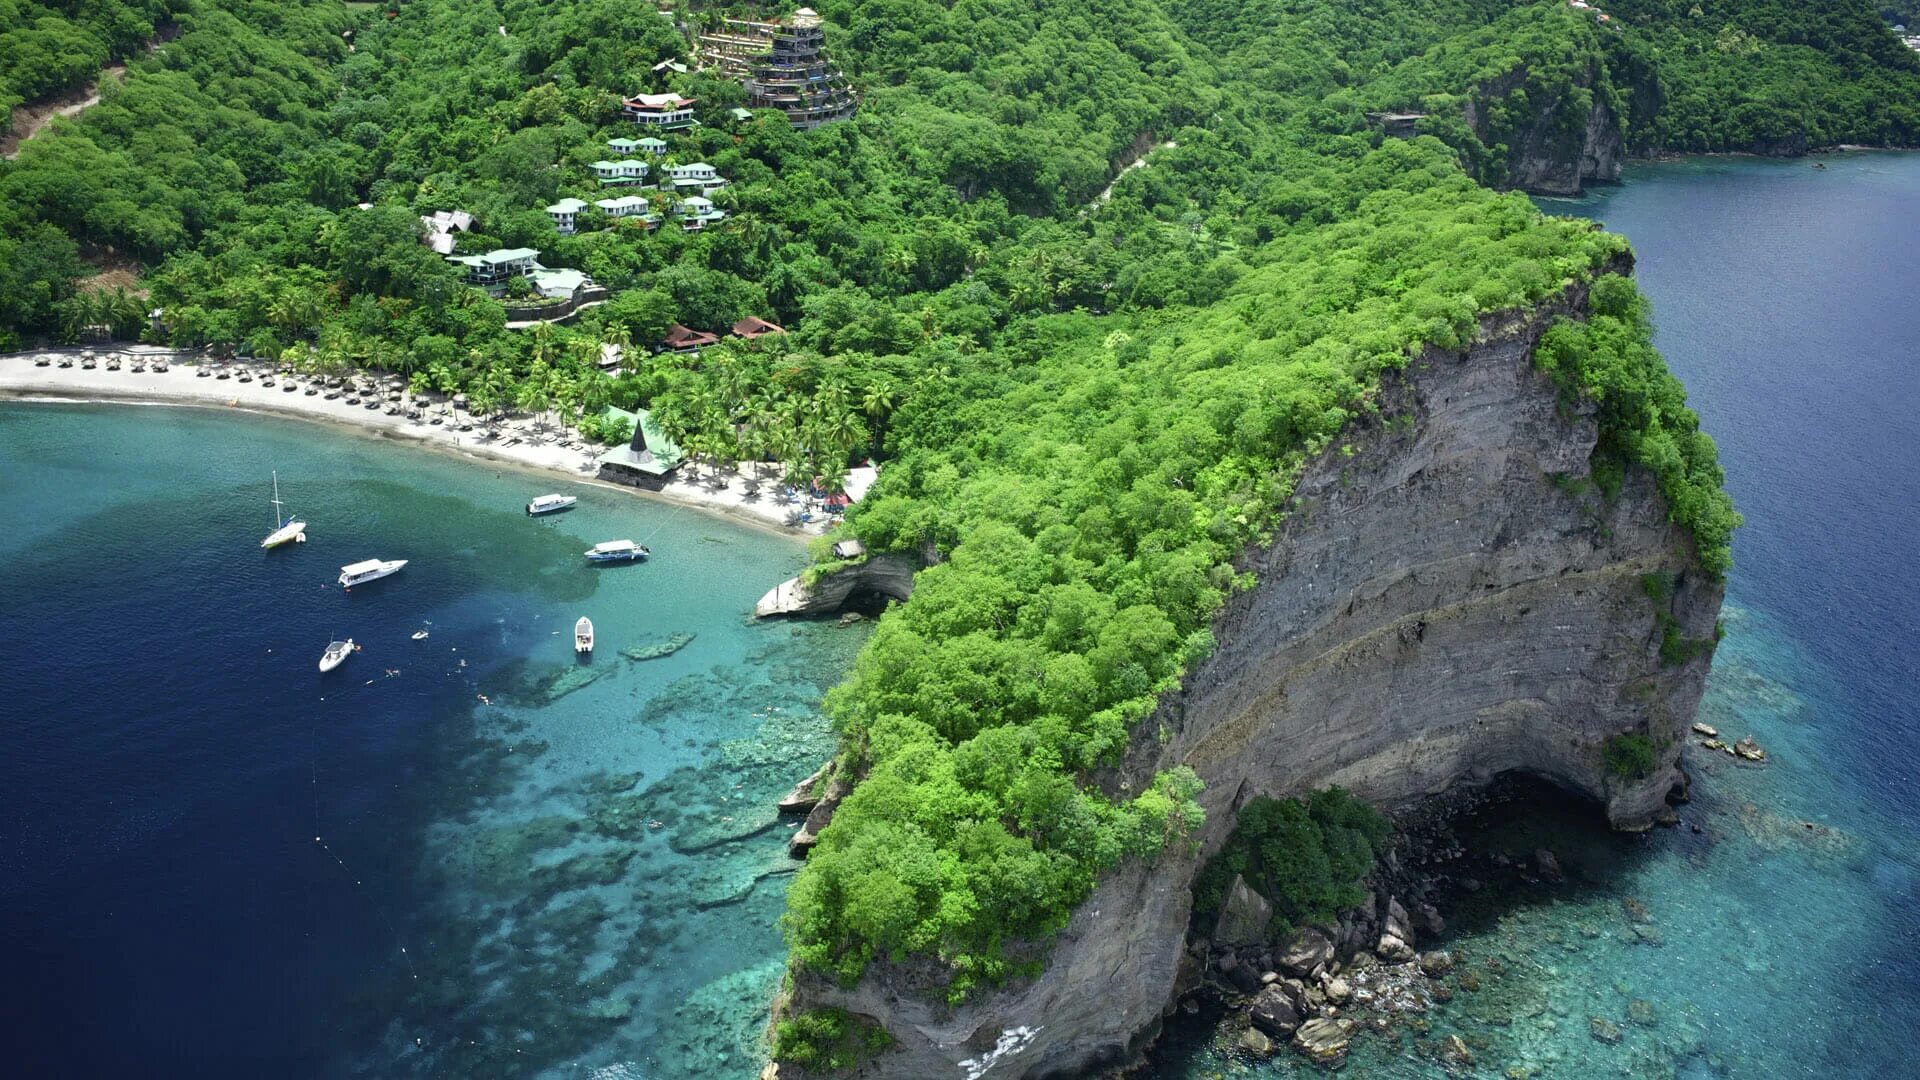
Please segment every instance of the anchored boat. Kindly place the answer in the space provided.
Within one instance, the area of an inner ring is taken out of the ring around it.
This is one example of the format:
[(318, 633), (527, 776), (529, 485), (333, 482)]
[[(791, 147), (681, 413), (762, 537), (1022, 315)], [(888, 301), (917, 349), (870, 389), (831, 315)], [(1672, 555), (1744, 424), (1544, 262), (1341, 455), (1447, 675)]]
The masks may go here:
[(385, 577), (397, 572), (407, 564), (408, 560), (387, 560), (369, 559), (342, 567), (341, 573), (338, 580), (340, 585), (347, 588), (370, 581)]
[(281, 513), (282, 501), (277, 493), (277, 470), (273, 475), (273, 498), (271, 502), (275, 509), (276, 528), (260, 542), (263, 549), (270, 549), (291, 542), (305, 542), (306, 538), (304, 534), (305, 523), (298, 520), (283, 517)]
[(318, 670), (323, 673), (331, 671), (341, 665), (359, 647), (350, 639), (332, 641), (327, 647), (318, 663)]
[(594, 644), (594, 629), (590, 619), (584, 616), (577, 621), (574, 632), (575, 648), (577, 654), (588, 654), (592, 652)]
[(537, 497), (527, 504), (526, 509), (528, 516), (537, 516), (570, 508), (578, 502), (576, 497), (553, 493)]
[(619, 562), (644, 561), (650, 554), (650, 550), (628, 539), (600, 543), (583, 553), (590, 562)]

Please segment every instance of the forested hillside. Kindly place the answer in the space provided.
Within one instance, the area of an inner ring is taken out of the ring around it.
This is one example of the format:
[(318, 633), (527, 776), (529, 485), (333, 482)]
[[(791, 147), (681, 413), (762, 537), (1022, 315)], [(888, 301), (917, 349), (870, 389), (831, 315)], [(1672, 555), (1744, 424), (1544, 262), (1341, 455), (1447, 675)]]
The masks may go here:
[(45, 4), (30, 0), (0, 0), (0, 133), (7, 131), (13, 107), (85, 82), (112, 60), (128, 58), (183, 6), (183, 0), (73, 0)]
[[(785, 7), (684, 5), (670, 18), (625, 0), (413, 0), (354, 13), (332, 0), (172, 0), (160, 6), (73, 7), (57, 60), (5, 67), (6, 94), (65, 86), (173, 18), (181, 36), (130, 66), (100, 105), (30, 141), (0, 169), (0, 339), (146, 333), (143, 311), (161, 306), (167, 340), (329, 368), (388, 367), (487, 407), (557, 403), (568, 416), (607, 402), (649, 406), (684, 447), (721, 463), (767, 457), (829, 484), (868, 455), (886, 468), (850, 526), (876, 550), (940, 554), (910, 602), (884, 618), (850, 681), (829, 700), (849, 768), (865, 775), (793, 887), (789, 929), (797, 960), (851, 979), (876, 957), (937, 956), (953, 996), (1025, 969), (1106, 867), (1153, 853), (1192, 825), (1191, 777), (1171, 776), (1117, 801), (1087, 781), (1211, 643), (1207, 623), (1237, 582), (1230, 559), (1274, 524), (1303, 460), (1333, 444), (1380, 379), (1424, 344), (1466, 341), (1482, 314), (1535, 304), (1620, 255), (1622, 242), (1503, 194), (1513, 132), (1587, 123), (1598, 100), (1639, 151), (1916, 142), (1920, 69), (1864, 1), (1617, 0), (1608, 23), (1556, 0), (821, 0), (830, 49), (865, 97), (854, 119), (803, 133), (770, 110), (735, 119), (741, 87), (709, 73), (656, 73), (661, 61), (690, 59), (689, 32), (727, 12), (781, 14)], [(1710, 572), (1725, 569), (1733, 524), (1713, 450), (1649, 342), (1647, 313), (1627, 282), (1600, 284), (1591, 322), (1556, 331), (1546, 357), (1569, 392), (1602, 399), (1604, 476), (1633, 464), (1654, 473)], [(669, 89), (697, 99), (698, 129), (673, 135), (664, 163), (707, 162), (732, 183), (712, 196), (727, 217), (704, 231), (648, 230), (587, 212), (577, 235), (559, 236), (544, 206), (603, 194), (589, 166), (634, 126), (618, 116), (621, 95)], [(454, 209), (474, 215), (456, 250), (532, 247), (547, 266), (581, 268), (613, 293), (567, 326), (508, 331), (506, 310), (421, 243), (420, 215)], [(786, 323), (789, 335), (642, 362), (610, 381), (592, 364), (605, 341), (645, 350), (671, 323), (716, 330), (750, 314)], [(1385, 139), (1369, 112), (1423, 110), (1420, 138)], [(94, 289), (90, 274), (131, 261), (141, 293)]]

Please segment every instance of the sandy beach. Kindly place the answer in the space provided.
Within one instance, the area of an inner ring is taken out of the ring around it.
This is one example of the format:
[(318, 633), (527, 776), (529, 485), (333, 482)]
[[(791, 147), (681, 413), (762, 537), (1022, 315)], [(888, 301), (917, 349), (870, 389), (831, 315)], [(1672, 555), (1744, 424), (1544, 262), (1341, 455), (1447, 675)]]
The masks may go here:
[[(598, 480), (597, 458), (607, 447), (584, 444), (577, 433), (531, 417), (513, 416), (494, 425), (481, 424), (438, 394), (392, 402), (386, 377), (367, 372), (348, 377), (347, 383), (378, 383), (378, 392), (351, 405), (352, 387), (322, 387), (306, 376), (275, 377), (273, 364), (203, 361), (160, 348), (133, 346), (97, 352), (97, 366), (84, 368), (79, 350), (0, 355), (0, 399), (154, 403), (237, 409), (339, 425), (477, 459), (505, 463), (712, 512), (800, 538), (825, 532), (831, 520), (816, 507), (809, 523), (788, 523), (802, 505), (784, 501), (776, 483), (755, 483), (737, 471), (683, 465), (657, 493)], [(227, 377), (200, 374), (200, 364)], [(107, 360), (119, 359), (121, 370), (109, 370)], [(168, 371), (155, 370), (154, 361), (165, 361)], [(136, 363), (144, 363), (146, 371), (131, 370)]]

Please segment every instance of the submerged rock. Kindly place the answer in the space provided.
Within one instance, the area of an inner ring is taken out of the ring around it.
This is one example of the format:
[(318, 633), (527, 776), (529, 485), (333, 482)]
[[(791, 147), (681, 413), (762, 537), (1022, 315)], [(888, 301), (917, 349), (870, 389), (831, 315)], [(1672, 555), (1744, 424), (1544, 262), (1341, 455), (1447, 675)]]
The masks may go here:
[(1641, 1026), (1651, 1027), (1657, 1025), (1657, 1017), (1653, 1004), (1649, 1001), (1642, 999), (1633, 999), (1628, 1004), (1628, 1016), (1631, 1021)]
[(1242, 1033), (1239, 1043), (1241, 1049), (1257, 1057), (1263, 1058), (1271, 1055), (1275, 1049), (1275, 1045), (1271, 1039), (1260, 1030), (1251, 1027)]
[(820, 790), (823, 786), (823, 782), (833, 763), (829, 761), (813, 773), (799, 782), (776, 805), (777, 812), (784, 814), (809, 812), (820, 800)]
[(666, 638), (654, 639), (621, 649), (620, 655), (631, 661), (643, 661), (672, 655), (694, 640), (695, 634), (689, 632), (674, 634)]
[(1608, 1045), (1618, 1044), (1622, 1038), (1622, 1033), (1619, 1027), (1604, 1017), (1591, 1017), (1589, 1023), (1590, 1034), (1595, 1040)]
[(1759, 746), (1752, 736), (1740, 738), (1734, 745), (1733, 749), (1736, 755), (1743, 760), (1759, 763), (1764, 763), (1767, 759), (1767, 752)]
[(1451, 1069), (1465, 1068), (1474, 1065), (1474, 1055), (1459, 1035), (1450, 1035), (1442, 1045), (1440, 1056), (1443, 1065)]

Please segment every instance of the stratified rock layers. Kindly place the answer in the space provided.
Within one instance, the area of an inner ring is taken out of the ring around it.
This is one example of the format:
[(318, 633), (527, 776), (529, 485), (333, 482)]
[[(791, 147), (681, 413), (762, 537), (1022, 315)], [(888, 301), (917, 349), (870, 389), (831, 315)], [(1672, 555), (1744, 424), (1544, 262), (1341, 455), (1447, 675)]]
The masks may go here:
[[(1598, 431), (1590, 409), (1569, 400), (1533, 365), (1530, 353), (1552, 318), (1584, 308), (1586, 288), (1577, 287), (1526, 319), (1489, 320), (1471, 349), (1429, 350), (1381, 387), (1375, 405), (1305, 471), (1289, 514), (1269, 544), (1244, 555), (1259, 585), (1232, 600), (1215, 625), (1218, 648), (1140, 730), (1125, 764), (1105, 780), (1114, 791), (1136, 790), (1157, 771), (1184, 763), (1201, 775), (1208, 818), (1197, 853), (1176, 846), (1150, 865), (1126, 864), (1107, 876), (1054, 944), (1043, 975), (950, 1008), (911, 971), (878, 963), (851, 989), (798, 972), (791, 1008), (838, 1006), (880, 1021), (896, 1041), (866, 1075), (921, 1078), (1070, 1077), (1126, 1061), (1156, 1028), (1180, 973), (1193, 873), (1226, 836), (1244, 800), (1338, 784), (1389, 808), (1512, 770), (1536, 774), (1594, 798), (1619, 827), (1645, 828), (1675, 780), (1677, 752), (1698, 704), (1710, 660), (1703, 653), (1678, 666), (1663, 665), (1653, 594), (1686, 638), (1712, 638), (1722, 588), (1696, 568), (1690, 536), (1672, 522), (1650, 476), (1632, 469), (1616, 498), (1602, 497), (1588, 477)], [(1602, 744), (1625, 733), (1648, 735), (1658, 749), (1654, 773), (1631, 782), (1607, 773)], [(1671, 590), (1647, 588), (1646, 575), (1663, 575)]]

